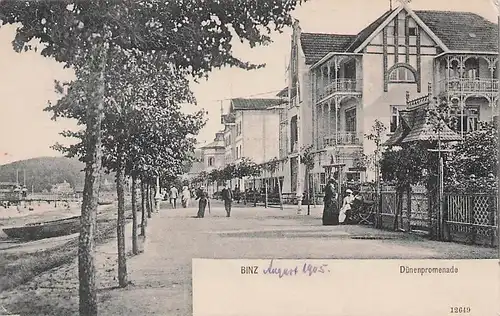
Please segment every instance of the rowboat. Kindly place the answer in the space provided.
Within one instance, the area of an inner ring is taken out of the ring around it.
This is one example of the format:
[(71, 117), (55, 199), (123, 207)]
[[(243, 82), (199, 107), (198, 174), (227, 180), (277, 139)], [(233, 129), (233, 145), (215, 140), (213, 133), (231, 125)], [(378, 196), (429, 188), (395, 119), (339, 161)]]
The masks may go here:
[(98, 200), (98, 205), (109, 205), (113, 204), (113, 201), (109, 200), (100, 200), (99, 202)]
[(3, 230), (7, 237), (25, 240), (35, 240), (68, 235), (79, 232), (80, 226), (80, 215), (67, 218), (43, 222), (26, 224), (26, 225), (17, 227), (5, 228)]

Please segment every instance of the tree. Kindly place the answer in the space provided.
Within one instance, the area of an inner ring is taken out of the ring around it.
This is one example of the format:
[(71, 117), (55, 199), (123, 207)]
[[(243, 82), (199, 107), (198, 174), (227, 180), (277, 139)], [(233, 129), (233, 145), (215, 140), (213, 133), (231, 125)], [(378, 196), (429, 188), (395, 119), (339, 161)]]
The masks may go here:
[(234, 33), (243, 41), (247, 40), (251, 47), (270, 42), (271, 27), (278, 31), (292, 22), (290, 13), (301, 0), (245, 1), (238, 2), (217, 0), (207, 1), (168, 1), (150, 0), (121, 2), (101, 0), (75, 1), (59, 1), (45, 0), (20, 2), (16, 0), (5, 0), (0, 3), (0, 18), (3, 24), (21, 23), (14, 42), (14, 48), (18, 51), (30, 49), (30, 40), (37, 37), (46, 47), (42, 49), (42, 55), (52, 57), (76, 69), (77, 77), (86, 71), (92, 79), (92, 84), (87, 87), (85, 95), (89, 100), (86, 115), (86, 177), (82, 207), (82, 224), (79, 247), (80, 315), (97, 315), (97, 308), (93, 251), (93, 240), (96, 217), (99, 176), (101, 169), (101, 122), (104, 104), (106, 62), (109, 57), (110, 45), (128, 49), (136, 48), (143, 51), (160, 51), (170, 58), (174, 66), (188, 70), (196, 77), (203, 76), (213, 68), (228, 65), (252, 70), (261, 66), (242, 61), (233, 55), (231, 42)]
[(447, 189), (460, 192), (470, 192), (491, 193), (495, 192), (498, 179), (496, 177), (498, 165), (498, 134), (494, 122), (480, 122), (478, 130), (465, 135), (464, 141), (458, 143), (453, 146), (454, 151), (450, 153), (447, 161), (448, 175), (445, 179)]
[(314, 159), (315, 154), (314, 154), (312, 145), (310, 145), (301, 150), (301, 158), (300, 160), (303, 165), (307, 168), (305, 168), (306, 188), (306, 192), (308, 204), (308, 215), (310, 215), (310, 193), (309, 176), (310, 172), (314, 167), (315, 162)]
[[(201, 120), (202, 112), (192, 115), (181, 114), (178, 102), (188, 102), (193, 100), (183, 73), (177, 73), (168, 67), (168, 61), (151, 54), (145, 54), (139, 51), (131, 52), (118, 49), (109, 51), (112, 57), (108, 63), (107, 79), (108, 87), (105, 93), (105, 107), (102, 125), (103, 157), (103, 164), (106, 169), (116, 173), (116, 185), (118, 200), (117, 241), (118, 245), (118, 278), (120, 286), (124, 287), (128, 284), (127, 279), (125, 244), (124, 178), (128, 175), (136, 178), (138, 163), (143, 170), (157, 170), (162, 167), (173, 172), (182, 168), (183, 159), (193, 148), (194, 139), (187, 136), (197, 134), (203, 123)], [(68, 93), (55, 105), (47, 107), (47, 111), (53, 111), (55, 116), (75, 118), (81, 124), (85, 124), (84, 103), (78, 103), (78, 97), (83, 92), (78, 90), (85, 85), (86, 77), (81, 77), (76, 84), (71, 85)], [(64, 136), (75, 136), (80, 138), (80, 143), (66, 148), (60, 145), (55, 147), (71, 156), (85, 157), (84, 134), (65, 131)], [(148, 216), (151, 215), (150, 183), (148, 183)], [(133, 237), (133, 244), (137, 243), (136, 231)], [(57, 84), (58, 92), (64, 88)], [(144, 111), (144, 103), (150, 108)], [(136, 183), (134, 178), (133, 183), (134, 188)]]
[(373, 155), (367, 157), (367, 160), (373, 164), (375, 168), (375, 176), (377, 185), (377, 189), (379, 192), (380, 166), (379, 164), (380, 160), (380, 156), (382, 152), (382, 139), (387, 128), (382, 122), (376, 119), (369, 134), (365, 134), (365, 137), (369, 140), (373, 141), (375, 145), (375, 150)]
[[(246, 177), (252, 177), (256, 176), (260, 174), (260, 169), (258, 165), (249, 158), (245, 157), (243, 157), (240, 162), (236, 165), (234, 170), (233, 173), (233, 177), (235, 177), (239, 179), (242, 179)], [(246, 192), (247, 191), (243, 192), (244, 196), (244, 204), (246, 204)], [(239, 197), (237, 197), (238, 199), (238, 203), (239, 201)]]

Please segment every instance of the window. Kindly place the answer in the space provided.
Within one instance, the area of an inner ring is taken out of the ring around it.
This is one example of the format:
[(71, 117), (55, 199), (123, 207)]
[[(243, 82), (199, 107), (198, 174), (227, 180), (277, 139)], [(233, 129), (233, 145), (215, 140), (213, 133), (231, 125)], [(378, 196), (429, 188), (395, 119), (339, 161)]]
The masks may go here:
[(451, 114), (457, 118), (456, 123), (453, 129), (458, 133), (462, 133), (462, 132), (466, 133), (471, 132), (477, 130), (478, 126), (479, 118), (479, 107), (473, 106), (468, 106), (463, 109), (463, 111), (458, 107), (456, 107), (451, 110)]
[(405, 67), (402, 66), (398, 67), (393, 70), (392, 71), (389, 76), (389, 81), (392, 83), (415, 83), (416, 81), (415, 77), (412, 71)]
[(345, 128), (346, 132), (356, 132), (356, 108), (352, 108), (345, 111)]
[(240, 158), (239, 157), (239, 147), (236, 147), (236, 159)]
[(417, 28), (415, 27), (409, 27), (408, 30), (408, 35), (411, 36), (417, 36)]
[(297, 120), (297, 116), (293, 116), (291, 119), (291, 124), (290, 122), (291, 128), (291, 136), (290, 134), (291, 147), (292, 151), (296, 149), (294, 146), (298, 139), (298, 131)]
[(208, 160), (208, 166), (213, 166), (214, 164), (214, 157), (209, 157)]
[(392, 105), (391, 108), (391, 116), (390, 131), (391, 133), (395, 132), (398, 126), (400, 125), (401, 121), (400, 110), (402, 110), (406, 107), (399, 105)]
[(470, 79), (478, 79), (479, 77), (479, 60), (470, 58), (466, 60), (465, 64), (465, 68), (464, 77)]

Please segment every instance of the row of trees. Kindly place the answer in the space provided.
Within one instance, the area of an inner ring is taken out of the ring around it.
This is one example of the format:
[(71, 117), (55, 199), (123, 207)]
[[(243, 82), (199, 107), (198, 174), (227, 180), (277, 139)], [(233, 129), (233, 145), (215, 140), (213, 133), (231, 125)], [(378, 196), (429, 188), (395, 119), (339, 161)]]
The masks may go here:
[[(140, 178), (142, 196), (152, 197), (145, 189), (157, 175), (167, 179), (177, 172), (186, 151), (191, 148), (193, 140), (190, 135), (196, 134), (202, 124), (202, 115), (183, 116), (178, 105), (182, 102), (192, 101), (187, 78), (204, 78), (214, 67), (235, 66), (249, 70), (264, 66), (246, 62), (233, 55), (232, 40), (235, 35), (252, 47), (270, 42), (269, 34), (272, 30), (279, 31), (293, 22), (290, 13), (302, 0), (246, 1), (168, 1), (150, 0), (128, 1), (90, 0), (83, 1), (71, 0), (58, 1), (46, 0), (25, 1), (1, 0), (0, 5), (0, 24), (18, 24), (13, 46), (18, 52), (41, 48), (42, 55), (56, 60), (73, 69), (77, 79), (70, 83), (57, 84), (58, 89), (64, 96), (59, 102), (46, 108), (55, 116), (75, 118), (84, 129), (76, 132), (65, 132), (66, 136), (78, 138), (81, 142), (68, 148), (56, 146), (68, 154), (80, 157), (86, 163), (79, 243), (79, 315), (98, 315), (97, 307), (94, 256), (94, 238), (100, 178), (103, 169), (116, 171), (117, 192), (119, 197), (118, 229), (119, 243), (120, 285), (126, 286), (123, 228), (124, 224), (123, 180), (129, 174), (135, 186)], [(42, 45), (33, 44), (32, 39), (38, 39)]]

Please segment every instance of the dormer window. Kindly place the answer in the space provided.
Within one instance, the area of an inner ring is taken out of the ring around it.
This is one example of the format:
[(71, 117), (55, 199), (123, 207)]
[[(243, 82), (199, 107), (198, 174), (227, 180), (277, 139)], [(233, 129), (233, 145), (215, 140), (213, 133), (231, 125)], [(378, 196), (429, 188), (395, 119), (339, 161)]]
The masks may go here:
[(410, 69), (403, 66), (399, 66), (392, 70), (392, 71), (389, 75), (389, 82), (392, 83), (415, 83), (416, 79), (414, 74)]

